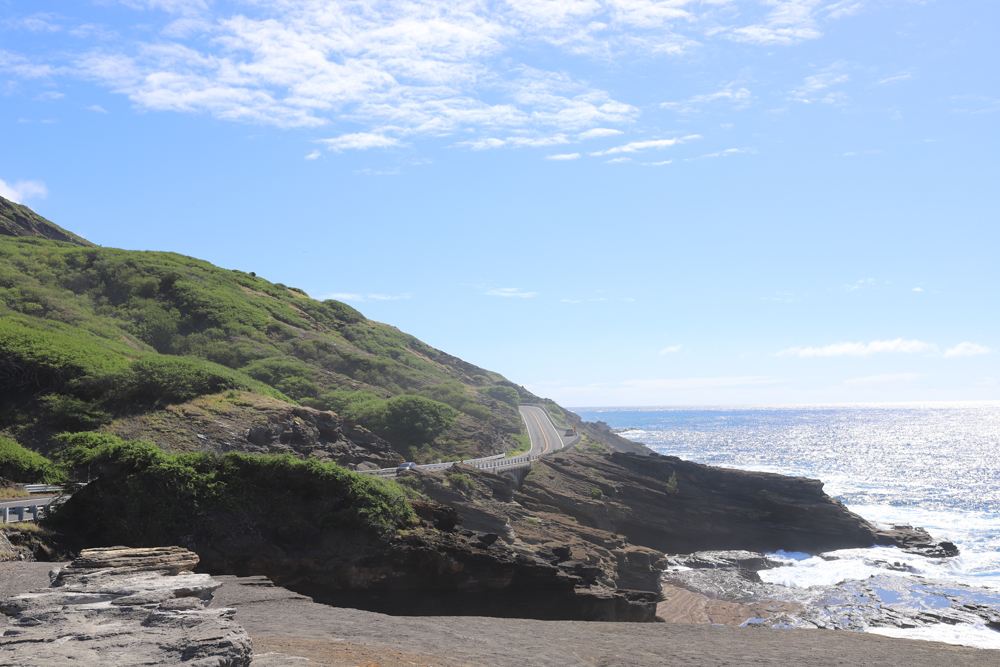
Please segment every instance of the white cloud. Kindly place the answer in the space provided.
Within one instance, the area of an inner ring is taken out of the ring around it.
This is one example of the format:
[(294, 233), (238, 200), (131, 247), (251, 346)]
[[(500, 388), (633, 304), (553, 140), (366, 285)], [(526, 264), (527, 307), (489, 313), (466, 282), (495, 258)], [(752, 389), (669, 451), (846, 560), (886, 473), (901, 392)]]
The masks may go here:
[(612, 136), (621, 135), (624, 131), (608, 128), (593, 128), (595, 129), (588, 130), (577, 135), (577, 139), (582, 140)]
[(589, 153), (592, 156), (600, 156), (621, 153), (633, 153), (649, 149), (661, 149), (673, 146), (682, 140), (679, 139), (664, 139), (660, 140), (650, 140), (633, 142), (602, 151)]
[(736, 103), (736, 108), (741, 108), (747, 105), (752, 98), (751, 92), (746, 88), (733, 89), (734, 84), (729, 84), (726, 88), (711, 94), (696, 95), (682, 102), (666, 102), (660, 104), (661, 108), (671, 109), (683, 113), (692, 113), (700, 111), (700, 107), (721, 100)]
[(645, 166), (662, 166), (670, 164), (674, 161), (672, 160), (667, 160), (665, 161), (655, 162), (651, 162), (641, 163)]
[(518, 288), (497, 288), (488, 290), (484, 293), (485, 295), (505, 297), (510, 297), (529, 298), (537, 295), (537, 292), (523, 292)]
[[(208, 114), (223, 120), (288, 128), (355, 127), (358, 135), (377, 135), (397, 141), (457, 135), (488, 147), (490, 138), (515, 136), (530, 142), (561, 134), (583, 140), (613, 136), (641, 118), (639, 108), (563, 70), (560, 57), (603, 63), (655, 58), (706, 49), (714, 36), (771, 47), (819, 37), (816, 16), (841, 17), (857, 10), (858, 1), (821, 6), (818, 0), (766, 0), (762, 3), (730, 0), (513, 0), (493, 4), (474, 0), (409, 0), (402, 2), (283, 0), (219, 3), (202, 0), (103, 0), (146, 11), (116, 33), (61, 17), (57, 22), (39, 15), (20, 29), (67, 30), (90, 43), (26, 55), (0, 50), (0, 69), (20, 79), (80, 78), (95, 81), (131, 101), (137, 109)], [(753, 99), (749, 89), (732, 82), (720, 90), (692, 97), (679, 105), (744, 104)], [(554, 55), (552, 71), (537, 70), (524, 61), (542, 49)], [(503, 146), (540, 145), (505, 139)]]
[(561, 154), (549, 155), (544, 158), (550, 160), (563, 161), (574, 160), (581, 157), (580, 153), (573, 153), (569, 154)]
[(310, 153), (306, 155), (304, 159), (309, 160), (313, 160), (317, 159), (321, 156), (321, 152), (319, 150), (315, 150)]
[(842, 285), (842, 289), (849, 291), (856, 291), (865, 288), (873, 287), (875, 284), (875, 279), (861, 279), (854, 283), (846, 284)]
[(606, 164), (614, 164), (631, 162), (633, 160), (627, 157), (618, 157), (620, 158), (615, 158), (605, 161)]
[(43, 182), (35, 180), (21, 180), (9, 184), (0, 179), (0, 196), (19, 204), (28, 199), (35, 198), (44, 198), (48, 194), (46, 186)]
[(380, 134), (374, 133), (355, 133), (342, 135), (334, 138), (318, 140), (332, 150), (339, 152), (346, 150), (365, 150), (373, 148), (384, 148), (399, 147), (405, 145), (397, 139)]
[(752, 152), (747, 149), (736, 148), (732, 148), (721, 151), (704, 155), (700, 157), (706, 158), (715, 157), (723, 157), (743, 153)]
[(962, 342), (954, 347), (946, 350), (944, 354), (945, 358), (983, 355), (991, 353), (993, 350), (987, 347), (969, 342)]
[(911, 290), (917, 292), (921, 292), (925, 291), (923, 289), (919, 287), (916, 287)]
[(57, 91), (47, 91), (37, 96), (35, 99), (39, 101), (53, 101), (65, 97), (64, 94)]
[(874, 85), (884, 85), (901, 81), (908, 80), (913, 78), (912, 74), (908, 73), (903, 73), (901, 74), (884, 78), (876, 81)]
[(681, 351), (682, 345), (675, 345), (671, 346), (662, 349), (657, 353), (660, 355), (664, 355)]
[(565, 134), (558, 134), (553, 136), (537, 136), (533, 137), (519, 136), (512, 136), (502, 139), (493, 137), (471, 141), (459, 142), (458, 146), (467, 146), (475, 150), (485, 150), (506, 147), (544, 147), (571, 143)]
[(824, 7), (823, 10), (827, 12), (827, 18), (832, 19), (836, 19), (857, 14), (863, 7), (863, 3), (852, 0), (843, 0), (834, 4)]
[(779, 356), (816, 357), (859, 356), (868, 356), (872, 354), (887, 353), (905, 353), (936, 352), (938, 349), (936, 345), (916, 340), (906, 340), (899, 338), (894, 340), (880, 341), (874, 341), (867, 343), (838, 343), (820, 347), (794, 347), (785, 349), (775, 353)]
[(923, 376), (919, 374), (913, 373), (900, 373), (896, 374), (888, 374), (849, 379), (843, 382), (844, 385), (855, 385), (878, 384), (883, 384), (897, 382), (910, 382)]
[(830, 104), (843, 104), (847, 98), (845, 93), (838, 91), (828, 91), (833, 86), (847, 82), (851, 79), (848, 74), (840, 72), (846, 64), (838, 62), (823, 70), (819, 73), (805, 78), (800, 86), (790, 91), (788, 99), (807, 104), (818, 102)]
[(87, 109), (98, 113), (106, 114), (109, 112), (99, 105), (92, 105), (87, 107)]
[(791, 45), (810, 39), (815, 39), (823, 35), (818, 29), (814, 14), (815, 8), (822, 3), (818, 0), (770, 0), (764, 4), (774, 7), (762, 22), (722, 33), (727, 37), (736, 41), (768, 45)]

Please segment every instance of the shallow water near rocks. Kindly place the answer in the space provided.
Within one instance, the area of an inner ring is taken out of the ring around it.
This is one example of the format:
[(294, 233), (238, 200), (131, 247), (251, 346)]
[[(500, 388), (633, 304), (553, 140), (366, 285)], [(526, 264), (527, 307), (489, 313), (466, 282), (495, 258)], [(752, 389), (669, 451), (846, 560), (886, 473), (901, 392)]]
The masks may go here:
[[(951, 540), (962, 550), (957, 558), (933, 559), (908, 554), (886, 547), (846, 550), (818, 557), (782, 553), (771, 555), (787, 566), (759, 572), (760, 580), (777, 599), (802, 602), (830, 610), (831, 627), (1000, 649), (1000, 633), (955, 609), (967, 604), (982, 604), (1000, 613), (1000, 402), (967, 402), (755, 407), (583, 408), (573, 409), (586, 421), (603, 421), (629, 439), (641, 442), (658, 452), (710, 465), (818, 478), (824, 482), (826, 492), (845, 503), (852, 511), (881, 526), (903, 525), (924, 526), (935, 538)], [(885, 625), (896, 613), (918, 622), (912, 628), (909, 621)], [(928, 612), (941, 608), (954, 616), (941, 621)]]

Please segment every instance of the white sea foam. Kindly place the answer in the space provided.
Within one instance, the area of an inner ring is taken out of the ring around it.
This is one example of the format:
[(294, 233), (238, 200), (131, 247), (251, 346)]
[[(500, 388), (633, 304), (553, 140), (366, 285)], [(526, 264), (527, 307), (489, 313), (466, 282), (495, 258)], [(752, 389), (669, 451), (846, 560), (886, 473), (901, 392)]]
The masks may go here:
[(913, 628), (895, 628), (883, 627), (869, 628), (866, 632), (897, 638), (911, 639), (942, 642), (984, 649), (1000, 649), (1000, 632), (995, 631), (980, 624), (960, 624), (954, 625), (940, 624), (927, 627)]

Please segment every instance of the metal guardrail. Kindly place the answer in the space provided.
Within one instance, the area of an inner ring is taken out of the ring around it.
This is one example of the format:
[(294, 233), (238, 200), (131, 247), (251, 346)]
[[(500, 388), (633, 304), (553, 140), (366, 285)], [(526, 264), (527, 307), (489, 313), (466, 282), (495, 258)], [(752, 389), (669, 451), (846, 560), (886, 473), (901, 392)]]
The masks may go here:
[(49, 511), (51, 503), (47, 503), (43, 505), (34, 504), (0, 508), (0, 523), (6, 524), (12, 522), (11, 517), (16, 517), (15, 522), (21, 522), (25, 521), (25, 514), (31, 514), (30, 520), (35, 522)]
[[(432, 464), (422, 464), (415, 467), (427, 470), (444, 469), (452, 466), (458, 463), (462, 463), (476, 467), (484, 467), (479, 464), (487, 463), (506, 458), (506, 454), (501, 454), (488, 457), (473, 459)], [(375, 470), (360, 470), (354, 471), (360, 474), (370, 474), (381, 475), (396, 474), (397, 467)]]
[(61, 485), (30, 484), (20, 485), (23, 490), (32, 493), (62, 492), (65, 488)]

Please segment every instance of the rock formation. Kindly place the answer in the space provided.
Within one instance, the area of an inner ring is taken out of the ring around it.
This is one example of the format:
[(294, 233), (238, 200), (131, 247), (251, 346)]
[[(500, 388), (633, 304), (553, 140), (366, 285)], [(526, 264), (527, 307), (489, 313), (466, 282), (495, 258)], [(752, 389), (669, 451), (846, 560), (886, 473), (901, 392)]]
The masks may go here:
[(250, 665), (252, 650), (249, 635), (233, 620), (234, 610), (209, 608), (212, 592), (222, 585), (206, 574), (195, 574), (190, 571), (198, 562), (197, 554), (177, 547), (139, 549), (115, 547), (85, 550), (68, 567), (51, 571), (51, 587), (9, 597), (0, 604), (0, 609), (7, 617), (0, 643), (0, 664), (28, 667), (82, 667), (183, 664), (195, 667), (244, 667)]
[[(572, 519), (534, 515), (512, 501), (514, 481), (458, 464), (445, 472), (416, 471), (404, 475), (430, 499), (410, 501), (420, 522), (402, 528), (383, 544), (330, 538), (312, 542), (256, 542), (251, 535), (240, 541), (213, 541), (211, 545), (191, 545), (202, 555), (203, 565), (216, 573), (267, 575), (276, 584), (330, 604), (404, 615), (467, 615), (568, 620), (653, 621), (660, 574), (660, 553), (630, 545), (620, 536), (588, 529), (581, 535)], [(454, 476), (464, 477), (461, 487)]]
[(690, 553), (696, 551), (742, 549), (766, 552), (780, 549), (813, 553), (845, 548), (872, 546), (876, 540), (876, 528), (825, 494), (820, 480), (705, 466), (669, 456), (617, 453), (600, 457), (568, 452), (539, 460), (515, 497), (520, 504), (530, 510), (557, 512), (575, 517), (579, 524), (626, 536), (630, 542), (668, 553)]

